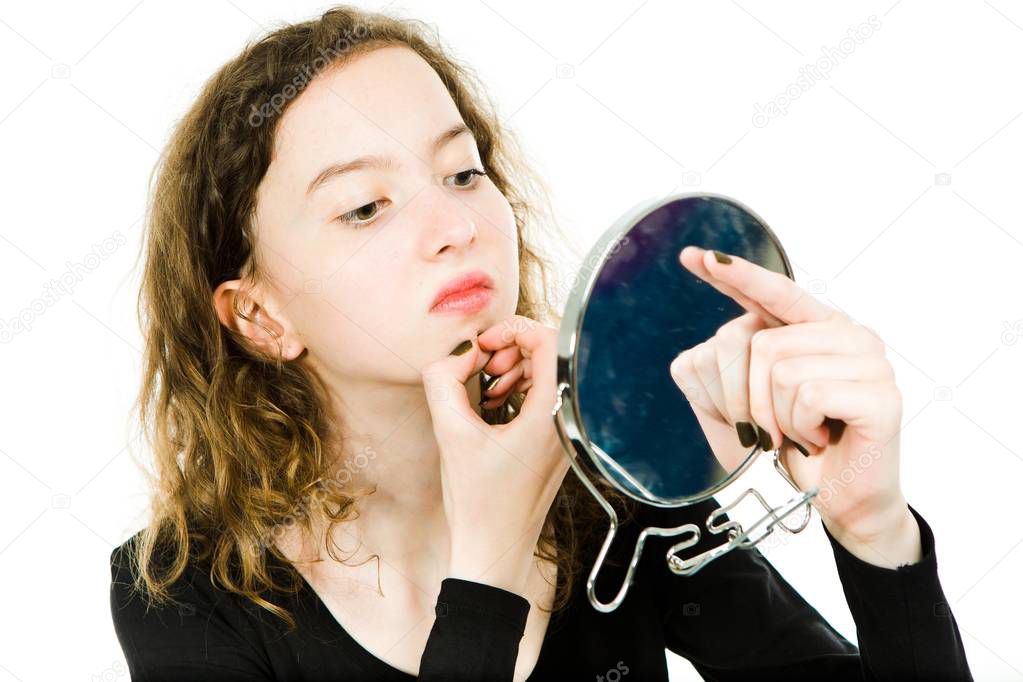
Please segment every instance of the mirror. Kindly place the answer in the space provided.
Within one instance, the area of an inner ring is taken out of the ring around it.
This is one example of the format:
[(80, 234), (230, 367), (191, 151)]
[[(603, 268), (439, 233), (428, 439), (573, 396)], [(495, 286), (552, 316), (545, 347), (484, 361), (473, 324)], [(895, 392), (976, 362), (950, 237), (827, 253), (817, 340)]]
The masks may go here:
[[(615, 599), (602, 605), (591, 589), (617, 527), (617, 516), (588, 478), (600, 475), (628, 496), (657, 507), (677, 507), (704, 501), (733, 481), (750, 466), (760, 451), (757, 445), (731, 453), (713, 452), (688, 401), (670, 374), (669, 367), (679, 353), (711, 338), (722, 325), (748, 311), (685, 268), (678, 255), (687, 244), (734, 254), (792, 278), (792, 270), (780, 242), (763, 220), (740, 202), (722, 195), (695, 192), (643, 203), (627, 212), (599, 239), (584, 262), (593, 269), (581, 271), (565, 307), (558, 343), (558, 399), (553, 415), (572, 467), (609, 514), (611, 527), (588, 582), (590, 601), (600, 611), (614, 610), (625, 597), (645, 537), (650, 534), (685, 536), (669, 553), (669, 568), (678, 575), (691, 575), (716, 557), (737, 547), (750, 548), (776, 528), (799, 533), (809, 519), (809, 501), (817, 491), (801, 491), (787, 474), (775, 451), (775, 468), (797, 492), (796, 498), (774, 508), (756, 491), (749, 489), (735, 502), (714, 512), (703, 529), (691, 524), (672, 529), (648, 528), (641, 532), (625, 582)], [(746, 529), (733, 520), (717, 521), (748, 494), (755, 497), (767, 514)], [(727, 533), (729, 541), (696, 557), (684, 558), (674, 553), (694, 545), (703, 532)], [(782, 519), (800, 509), (805, 517), (801, 524), (787, 525)]]

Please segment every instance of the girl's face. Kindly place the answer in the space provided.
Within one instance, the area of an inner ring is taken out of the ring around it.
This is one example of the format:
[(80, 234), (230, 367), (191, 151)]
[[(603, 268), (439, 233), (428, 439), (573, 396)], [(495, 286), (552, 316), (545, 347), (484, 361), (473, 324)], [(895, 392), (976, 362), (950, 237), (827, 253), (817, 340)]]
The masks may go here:
[[(318, 74), (288, 108), (279, 122), (272, 161), (257, 194), (255, 246), (271, 284), (264, 294), (264, 308), (301, 347), (309, 348), (308, 360), (333, 380), (403, 383), (420, 382), (420, 367), (447, 354), (459, 343), (515, 312), (518, 298), (518, 255), (514, 217), (507, 199), (488, 178), (468, 171), (485, 169), (470, 131), (451, 132), (465, 125), (456, 106), (436, 73), (419, 55), (406, 47), (384, 47), (360, 56), (348, 64)], [(430, 313), (431, 305), (439, 289), (456, 276), (478, 268), (494, 279), (493, 299), (485, 308), (472, 314)]]

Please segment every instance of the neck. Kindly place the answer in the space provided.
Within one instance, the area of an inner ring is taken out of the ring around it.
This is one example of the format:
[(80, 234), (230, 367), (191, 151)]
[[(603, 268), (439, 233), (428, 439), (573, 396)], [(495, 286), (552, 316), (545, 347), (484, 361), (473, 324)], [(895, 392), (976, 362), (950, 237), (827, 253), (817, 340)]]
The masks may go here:
[[(450, 546), (448, 526), (443, 506), (439, 448), (433, 431), (431, 414), (422, 385), (373, 384), (359, 387), (347, 386), (330, 392), (335, 398), (332, 408), (342, 445), (334, 448), (336, 463), (334, 479), (343, 489), (354, 491), (357, 497), (352, 518), (334, 527), (333, 536), (348, 563), (357, 563), (376, 554), (393, 566), (433, 573), (446, 571)], [(480, 397), (479, 374), (472, 374), (466, 384), (468, 399), (478, 415), (481, 409), (477, 404)], [(320, 538), (312, 550), (318, 555), (323, 555), (322, 533), (327, 524), (319, 521), (313, 524)]]

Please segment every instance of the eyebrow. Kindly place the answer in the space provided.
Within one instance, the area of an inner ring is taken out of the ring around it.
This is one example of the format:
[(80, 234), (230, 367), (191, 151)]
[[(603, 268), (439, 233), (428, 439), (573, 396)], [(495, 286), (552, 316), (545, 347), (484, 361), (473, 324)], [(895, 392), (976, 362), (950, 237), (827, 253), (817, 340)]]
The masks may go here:
[[(342, 175), (360, 170), (375, 168), (395, 169), (400, 165), (393, 158), (376, 155), (365, 155), (344, 163), (334, 163), (324, 168), (310, 183), (306, 192), (307, 197), (317, 190), (320, 186)], [(437, 154), (447, 143), (469, 131), (465, 123), (458, 123), (441, 133), (433, 142), (431, 148), (433, 156)]]

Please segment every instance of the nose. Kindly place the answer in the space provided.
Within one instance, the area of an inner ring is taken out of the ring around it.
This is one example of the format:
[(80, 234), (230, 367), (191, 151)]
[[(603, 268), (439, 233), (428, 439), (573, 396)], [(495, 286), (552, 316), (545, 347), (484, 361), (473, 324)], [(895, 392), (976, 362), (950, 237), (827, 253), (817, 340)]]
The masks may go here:
[(469, 207), (442, 187), (432, 187), (423, 191), (416, 200), (419, 205), (417, 218), (428, 228), (424, 232), (426, 255), (431, 258), (452, 250), (461, 250), (476, 241), (478, 234), (475, 217)]

